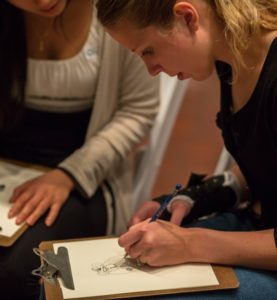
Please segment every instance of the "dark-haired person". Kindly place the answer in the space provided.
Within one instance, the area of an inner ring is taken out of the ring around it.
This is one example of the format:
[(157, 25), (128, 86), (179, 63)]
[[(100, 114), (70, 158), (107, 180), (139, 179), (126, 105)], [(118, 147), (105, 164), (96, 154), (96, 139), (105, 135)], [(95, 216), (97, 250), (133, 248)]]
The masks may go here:
[[(102, 0), (97, 2), (98, 15), (103, 25), (112, 37), (142, 58), (146, 65), (150, 74), (156, 75), (163, 71), (182, 80), (188, 78), (204, 81), (216, 67), (221, 86), (221, 106), (217, 118), (217, 123), (221, 130), (225, 145), (238, 164), (223, 174), (210, 178), (194, 178), (194, 183), (182, 190), (176, 199), (170, 204), (171, 222), (161, 221), (149, 223), (147, 219), (160, 205), (156, 202), (145, 202), (131, 220), (132, 225), (128, 232), (120, 237), (119, 243), (130, 256), (152, 266), (160, 266), (194, 262), (201, 262), (237, 266), (244, 269), (237, 269), (242, 288), (228, 294), (233, 299), (275, 299), (277, 287), (277, 238), (276, 234), (277, 218), (276, 172), (277, 166), (277, 0), (232, 0)], [(209, 214), (217, 211), (216, 216), (187, 225), (195, 228), (185, 228), (178, 226), (201, 216)], [(248, 207), (241, 210), (243, 198), (249, 203)]]
[(31, 251), (43, 240), (83, 237), (124, 232), (130, 211), (132, 184), (132, 171), (128, 162), (128, 155), (133, 147), (148, 133), (158, 109), (158, 81), (148, 75), (143, 63), (135, 56), (110, 38), (98, 22), (93, 0), (11, 0), (0, 2), (0, 133), (0, 157), (47, 166), (53, 169), (43, 175), (21, 185), (16, 188), (12, 197), (12, 206), (9, 214), (18, 224), (25, 222), (31, 226), (11, 248), (0, 247), (0, 285), (1, 297), (9, 294), (8, 299), (37, 299), (39, 294), (39, 279), (31, 275), (31, 270), (40, 266), (39, 258)]

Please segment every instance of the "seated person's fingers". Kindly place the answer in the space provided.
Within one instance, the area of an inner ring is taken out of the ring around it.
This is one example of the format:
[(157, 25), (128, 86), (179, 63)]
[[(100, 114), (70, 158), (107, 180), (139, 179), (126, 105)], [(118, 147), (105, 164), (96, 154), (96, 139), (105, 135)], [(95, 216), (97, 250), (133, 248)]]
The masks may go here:
[(19, 225), (27, 219), (34, 211), (37, 207), (39, 203), (42, 199), (42, 196), (38, 194), (35, 194), (34, 196), (24, 203), (24, 205), (21, 210), (18, 214), (16, 218), (16, 224)]
[(30, 185), (31, 180), (29, 180), (19, 185), (15, 188), (14, 187), (13, 193), (11, 197), (10, 202), (14, 202), (17, 201), (18, 197), (22, 194), (25, 193)]
[(34, 225), (41, 216), (49, 209), (50, 203), (50, 197), (48, 197), (40, 201), (35, 209), (27, 219), (26, 222), (29, 225)]
[(54, 203), (51, 207), (46, 219), (45, 223), (47, 226), (51, 226), (53, 224), (57, 217), (62, 206), (62, 203)]
[(33, 195), (34, 194), (28, 191), (24, 191), (26, 192), (21, 193), (19, 197), (14, 201), (13, 201), (14, 203), (8, 213), (8, 217), (11, 218), (12, 218), (20, 213), (20, 212), (28, 201), (32, 198)]

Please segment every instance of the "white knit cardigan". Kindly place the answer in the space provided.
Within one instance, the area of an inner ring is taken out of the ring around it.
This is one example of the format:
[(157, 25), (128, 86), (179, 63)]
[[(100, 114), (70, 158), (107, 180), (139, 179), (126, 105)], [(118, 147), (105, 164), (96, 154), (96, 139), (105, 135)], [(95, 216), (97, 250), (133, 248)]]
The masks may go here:
[[(107, 234), (119, 234), (126, 230), (126, 223), (130, 217), (132, 197), (132, 172), (128, 158), (129, 153), (138, 142), (148, 134), (158, 110), (158, 79), (150, 76), (141, 59), (130, 51), (125, 49), (116, 42), (101, 29), (99, 33), (100, 45), (100, 67), (94, 102), (94, 106), (86, 136), (85, 144), (62, 162), (60, 166), (73, 174), (85, 194), (89, 197), (93, 195), (100, 185), (103, 189), (108, 209), (108, 221)], [(115, 205), (114, 212), (111, 198), (104, 181), (108, 182), (112, 189), (115, 199)]]

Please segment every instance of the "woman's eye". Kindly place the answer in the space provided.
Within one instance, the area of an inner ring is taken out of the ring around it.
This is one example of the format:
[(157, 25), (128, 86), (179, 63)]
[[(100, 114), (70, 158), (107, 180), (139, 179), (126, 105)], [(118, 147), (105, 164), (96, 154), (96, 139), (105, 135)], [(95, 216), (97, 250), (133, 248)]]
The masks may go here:
[(154, 53), (154, 50), (151, 48), (147, 48), (142, 51), (142, 56), (151, 55), (155, 54)]

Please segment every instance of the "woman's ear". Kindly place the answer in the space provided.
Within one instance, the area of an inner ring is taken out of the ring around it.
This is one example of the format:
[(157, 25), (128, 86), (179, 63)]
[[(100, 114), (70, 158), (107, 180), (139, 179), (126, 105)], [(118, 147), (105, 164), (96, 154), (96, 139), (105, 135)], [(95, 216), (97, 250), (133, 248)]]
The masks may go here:
[(197, 11), (193, 5), (185, 1), (182, 1), (178, 2), (174, 5), (173, 12), (176, 18), (182, 18), (188, 28), (193, 32), (197, 31), (199, 27), (199, 16)]

